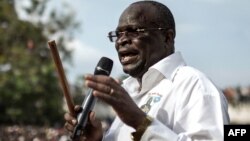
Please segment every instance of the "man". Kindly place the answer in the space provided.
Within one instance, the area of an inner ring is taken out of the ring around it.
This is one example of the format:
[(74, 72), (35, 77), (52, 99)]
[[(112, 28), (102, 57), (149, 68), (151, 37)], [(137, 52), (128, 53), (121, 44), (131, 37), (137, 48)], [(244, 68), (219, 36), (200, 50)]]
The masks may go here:
[[(194, 68), (186, 65), (181, 56), (180, 52), (175, 52), (174, 46), (175, 30), (175, 25), (173, 16), (169, 9), (164, 5), (158, 2), (150, 1), (140, 1), (132, 4), (124, 11), (120, 17), (116, 31), (108, 33), (110, 40), (115, 43), (118, 56), (123, 68), (124, 72), (131, 76), (124, 80), (122, 86), (112, 78), (107, 76), (99, 76), (87, 75), (85, 85), (95, 90), (92, 95), (112, 106), (117, 115), (109, 130), (103, 136), (100, 121), (96, 120), (93, 112), (90, 113), (88, 127), (83, 135), (83, 140), (94, 141), (127, 141), (136, 140), (147, 141), (151, 140), (156, 141), (175, 141), (210, 140), (223, 141), (223, 125), (229, 123), (229, 118), (227, 110), (227, 101), (223, 95), (204, 74)], [(66, 122), (65, 127), (68, 131), (72, 132), (77, 119), (66, 112), (65, 117)]]

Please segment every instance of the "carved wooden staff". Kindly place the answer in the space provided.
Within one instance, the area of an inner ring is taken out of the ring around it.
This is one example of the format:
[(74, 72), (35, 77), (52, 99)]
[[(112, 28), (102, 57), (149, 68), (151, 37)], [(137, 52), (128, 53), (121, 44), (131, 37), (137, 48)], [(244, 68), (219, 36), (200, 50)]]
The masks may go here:
[(48, 44), (50, 48), (52, 57), (53, 57), (54, 62), (56, 66), (58, 74), (59, 74), (59, 78), (61, 86), (62, 86), (64, 97), (65, 97), (69, 112), (73, 115), (75, 115), (74, 108), (74, 104), (72, 99), (70, 95), (69, 88), (67, 80), (65, 76), (65, 74), (61, 61), (59, 54), (57, 50), (56, 42), (53, 40), (51, 41), (49, 41)]

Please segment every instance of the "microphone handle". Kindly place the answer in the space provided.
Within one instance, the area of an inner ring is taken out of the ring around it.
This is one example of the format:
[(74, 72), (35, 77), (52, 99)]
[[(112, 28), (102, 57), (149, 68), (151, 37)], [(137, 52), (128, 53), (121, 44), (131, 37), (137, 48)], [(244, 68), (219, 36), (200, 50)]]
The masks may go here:
[(80, 137), (80, 136), (83, 131), (81, 130), (85, 129), (86, 125), (87, 125), (88, 117), (90, 112), (93, 108), (96, 102), (96, 98), (92, 95), (93, 89), (90, 89), (87, 96), (82, 104), (82, 109), (83, 111), (78, 114), (77, 119), (78, 122), (74, 130), (72, 135), (72, 139), (76, 139), (76, 138)]

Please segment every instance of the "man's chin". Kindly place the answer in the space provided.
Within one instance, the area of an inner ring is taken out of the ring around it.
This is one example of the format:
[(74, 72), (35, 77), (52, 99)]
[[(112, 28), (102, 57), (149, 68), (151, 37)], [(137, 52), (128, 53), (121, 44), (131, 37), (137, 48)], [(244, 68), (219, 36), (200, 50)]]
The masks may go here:
[(126, 66), (123, 66), (123, 69), (124, 73), (128, 74), (133, 77), (139, 77), (140, 73), (142, 72), (140, 68), (141, 67), (136, 66), (138, 67), (134, 66), (128, 66), (130, 67)]
[(131, 76), (133, 76), (136, 72), (136, 68), (132, 68), (127, 66), (123, 66), (123, 69), (124, 73), (129, 74)]

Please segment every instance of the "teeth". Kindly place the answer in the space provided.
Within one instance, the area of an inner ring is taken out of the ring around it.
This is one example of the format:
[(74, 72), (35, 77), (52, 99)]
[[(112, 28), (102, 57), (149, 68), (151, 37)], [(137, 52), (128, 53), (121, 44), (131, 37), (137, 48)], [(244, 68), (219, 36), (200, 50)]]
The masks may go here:
[(125, 56), (123, 57), (122, 58), (123, 61), (128, 61), (129, 59), (129, 57), (127, 56)]
[(125, 56), (123, 60), (126, 61), (128, 61), (129, 57), (128, 59), (128, 56)]

